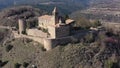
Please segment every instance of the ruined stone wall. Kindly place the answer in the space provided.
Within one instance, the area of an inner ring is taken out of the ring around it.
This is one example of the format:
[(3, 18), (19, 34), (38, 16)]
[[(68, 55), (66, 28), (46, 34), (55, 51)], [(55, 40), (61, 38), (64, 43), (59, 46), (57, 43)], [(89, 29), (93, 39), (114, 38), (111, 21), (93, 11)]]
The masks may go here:
[(25, 21), (21, 19), (18, 20), (19, 29), (19, 33), (22, 34), (23, 34), (24, 31), (25, 33), (26, 28)]

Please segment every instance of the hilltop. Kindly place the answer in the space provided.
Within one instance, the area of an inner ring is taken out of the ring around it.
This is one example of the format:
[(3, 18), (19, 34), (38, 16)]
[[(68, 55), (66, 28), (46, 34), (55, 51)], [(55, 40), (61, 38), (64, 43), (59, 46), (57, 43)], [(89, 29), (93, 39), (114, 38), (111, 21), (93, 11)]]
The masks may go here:
[(19, 6), (17, 7), (7, 8), (1, 11), (0, 14), (0, 25), (9, 26), (17, 26), (17, 23), (19, 18), (23, 18), (27, 19), (27, 22), (34, 22), (38, 21), (36, 20), (38, 16), (40, 16), (46, 13), (45, 11), (37, 8), (34, 8), (30, 6)]
[[(53, 49), (49, 51), (45, 51), (45, 50), (41, 44), (30, 39), (25, 38), (13, 39), (11, 39), (11, 35), (11, 33), (9, 30), (5, 29), (1, 29), (0, 32), (0, 67), (7, 68), (14, 68), (25, 67), (32, 68), (30, 67), (35, 66), (38, 68), (119, 68), (120, 66), (120, 43), (120, 37), (119, 32), (118, 32), (114, 31), (115, 28), (113, 27), (108, 29), (108, 28), (98, 31), (94, 30), (87, 34), (85, 36), (78, 40), (74, 39), (74, 41), (68, 44), (63, 45), (59, 45)], [(46, 11), (40, 9), (34, 8), (30, 6), (18, 6), (20, 7), (15, 7), (7, 9), (2, 10), (0, 13), (0, 25), (11, 26), (17, 26), (17, 19), (19, 18), (23, 18), (27, 19), (27, 22), (35, 23), (36, 21), (36, 17), (40, 16), (47, 13)], [(90, 26), (91, 25), (89, 21), (85, 19), (75, 15), (75, 17), (73, 16), (77, 20), (78, 27), (83, 26), (84, 29), (80, 28), (81, 29), (76, 29), (77, 32), (77, 30), (82, 32), (84, 30), (89, 30)], [(5, 41), (7, 42), (5, 44), (1, 44)], [(6, 39), (10, 39), (12, 40), (8, 40)]]
[[(37, 66), (37, 68), (80, 68), (78, 67), (87, 68), (104, 68), (102, 67), (109, 68), (119, 68), (120, 58), (119, 59), (120, 53), (120, 48), (119, 43), (117, 44), (115, 43), (111, 45), (110, 43), (103, 43), (106, 41), (104, 40), (106, 36), (105, 37), (104, 33), (100, 33), (98, 34), (94, 34), (96, 35), (89, 34), (84, 37), (80, 41), (82, 42), (76, 43), (70, 43), (66, 45), (60, 45), (49, 51), (44, 51), (42, 45), (32, 40), (24, 38), (14, 39), (10, 41), (9, 41), (4, 45), (0, 45), (0, 61), (4, 62), (8, 62), (1, 66), (5, 68), (11, 67), (9, 68), (15, 68), (13, 67), (18, 66), (23, 67), (27, 62), (27, 67), (29, 68), (33, 65)], [(1, 32), (0, 30), (0, 33), (3, 33), (3, 31)], [(10, 48), (10, 49), (8, 48), (9, 46)]]

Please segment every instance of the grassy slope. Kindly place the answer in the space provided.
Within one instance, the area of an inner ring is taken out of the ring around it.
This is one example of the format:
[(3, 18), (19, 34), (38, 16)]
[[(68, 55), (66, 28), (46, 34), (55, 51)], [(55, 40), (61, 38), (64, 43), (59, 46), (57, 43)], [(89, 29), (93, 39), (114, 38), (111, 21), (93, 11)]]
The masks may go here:
[[(8, 63), (3, 67), (6, 68), (13, 68), (15, 63), (18, 63), (23, 64), (23, 62), (28, 62), (29, 64), (28, 68), (29, 68), (33, 65), (35, 65), (39, 68), (74, 68), (72, 67), (77, 68), (81, 67), (86, 68), (84, 67), (90, 68), (91, 66), (91, 68), (95, 67), (100, 68), (103, 64), (105, 68), (109, 68), (107, 67), (110, 66), (114, 63), (116, 64), (115, 60), (118, 60), (119, 62), (119, 58), (115, 57), (120, 55), (120, 49), (119, 51), (120, 46), (118, 45), (110, 46), (103, 44), (100, 43), (100, 41), (97, 41), (93, 43), (89, 44), (82, 43), (70, 44), (63, 46), (58, 46), (55, 48), (49, 51), (43, 51), (41, 45), (31, 40), (27, 39), (20, 38), (22, 39), (16, 39), (9, 42), (5, 45), (4, 46), (0, 46), (0, 53), (2, 56), (0, 59), (2, 59), (2, 61), (8, 61)], [(5, 47), (6, 49), (6, 45), (11, 45), (14, 47), (8, 52), (6, 52)], [(115, 54), (116, 56), (114, 56)]]
[[(36, 43), (31, 41), (29, 42), (24, 42), (23, 44), (23, 41), (27, 40), (25, 39), (16, 39), (9, 44), (11, 45), (14, 47), (10, 50), (12, 51), (6, 52), (5, 47), (6, 49), (6, 45), (5, 44), (2, 48), (1, 46), (0, 48), (2, 51), (2, 61), (8, 61), (7, 65), (4, 66), (4, 68), (14, 68), (14, 64), (17, 63), (21, 63), (22, 64), (24, 62), (29, 62), (29, 63), (34, 60), (34, 57), (36, 57), (35, 54), (37, 51), (40, 51), (40, 46), (41, 48), (40, 44), (39, 47), (37, 42), (35, 46), (34, 43)], [(8, 43), (7, 45), (9, 45)]]

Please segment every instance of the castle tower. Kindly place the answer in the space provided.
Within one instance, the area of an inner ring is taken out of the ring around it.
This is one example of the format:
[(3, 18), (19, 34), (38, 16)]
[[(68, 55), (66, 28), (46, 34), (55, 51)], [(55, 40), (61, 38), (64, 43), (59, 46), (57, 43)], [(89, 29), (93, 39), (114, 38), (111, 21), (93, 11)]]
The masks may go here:
[(52, 13), (53, 17), (52, 20), (53, 18), (53, 25), (55, 25), (59, 23), (59, 13), (56, 7), (55, 7)]
[(21, 19), (19, 19), (18, 22), (19, 30), (19, 34), (25, 34), (26, 28), (25, 29), (26, 24), (25, 26), (25, 21)]
[(60, 18), (59, 20), (59, 24), (62, 24), (62, 20)]

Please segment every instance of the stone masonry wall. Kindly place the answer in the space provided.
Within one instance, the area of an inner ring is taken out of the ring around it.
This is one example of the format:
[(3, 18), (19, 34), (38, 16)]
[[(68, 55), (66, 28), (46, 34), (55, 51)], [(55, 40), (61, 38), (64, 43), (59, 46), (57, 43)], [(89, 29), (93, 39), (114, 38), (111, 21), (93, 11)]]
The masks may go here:
[(21, 38), (22, 37), (31, 39), (38, 42), (43, 45), (43, 46), (47, 51), (50, 50), (59, 45), (63, 45), (74, 42), (74, 41), (78, 40), (86, 34), (82, 33), (77, 35), (64, 37), (62, 38), (52, 39), (54, 38), (49, 38), (35, 37), (27, 35), (21, 35), (14, 32), (12, 33), (14, 33), (14, 37), (17, 38)]
[(90, 32), (85, 33), (87, 32), (82, 32), (84, 33), (79, 33), (75, 35), (71, 36), (64, 37), (60, 38), (52, 39), (48, 38), (44, 39), (44, 47), (47, 51), (50, 50), (59, 45), (64, 45), (70, 43), (77, 42), (78, 41), (88, 33)]
[(70, 32), (70, 27), (66, 25), (67, 26), (61, 26), (57, 28), (56, 29), (56, 38), (66, 37), (69, 36)]
[(48, 31), (50, 35), (51, 38), (56, 38), (55, 29), (55, 27), (48, 26)]
[(22, 34), (22, 32), (26, 31), (25, 30), (25, 21), (21, 19), (18, 20), (19, 28), (19, 33)]
[(47, 51), (50, 50), (58, 45), (63, 45), (71, 42), (71, 40), (72, 42), (71, 37), (67, 37), (63, 38), (53, 39), (44, 39), (44, 47)]

